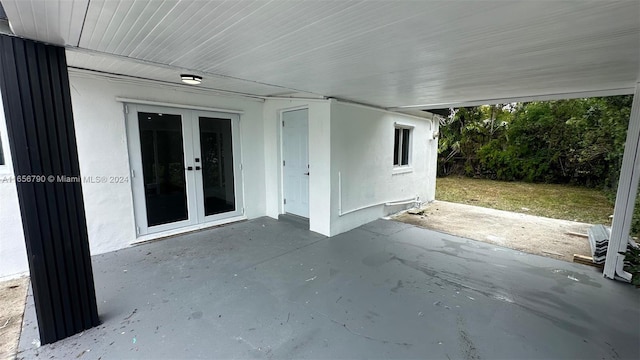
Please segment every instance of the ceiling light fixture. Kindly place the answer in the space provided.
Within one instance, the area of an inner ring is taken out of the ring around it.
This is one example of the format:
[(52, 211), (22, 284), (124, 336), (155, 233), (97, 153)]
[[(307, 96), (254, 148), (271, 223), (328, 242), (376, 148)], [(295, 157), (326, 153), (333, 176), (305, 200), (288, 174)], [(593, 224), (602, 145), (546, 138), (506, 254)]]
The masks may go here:
[(200, 76), (188, 74), (181, 74), (181, 78), (182, 82), (183, 82), (190, 85), (199, 85), (202, 81), (202, 77)]

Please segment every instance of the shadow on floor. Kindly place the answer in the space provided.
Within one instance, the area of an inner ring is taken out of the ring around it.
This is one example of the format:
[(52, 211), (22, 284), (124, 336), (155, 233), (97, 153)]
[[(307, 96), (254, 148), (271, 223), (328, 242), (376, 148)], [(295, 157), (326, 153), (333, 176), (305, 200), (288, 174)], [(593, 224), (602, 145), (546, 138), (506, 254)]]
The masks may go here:
[(438, 358), (491, 359), (540, 358), (640, 358), (637, 340), (640, 336), (640, 293), (628, 285), (608, 280), (591, 267), (545, 258), (390, 221), (379, 220), (332, 238), (320, 236), (293, 222), (263, 218), (164, 240), (93, 257), (98, 305), (103, 325), (50, 345), (35, 347), (31, 341), (37, 337), (32, 299), (26, 314), (18, 358), (213, 358)]

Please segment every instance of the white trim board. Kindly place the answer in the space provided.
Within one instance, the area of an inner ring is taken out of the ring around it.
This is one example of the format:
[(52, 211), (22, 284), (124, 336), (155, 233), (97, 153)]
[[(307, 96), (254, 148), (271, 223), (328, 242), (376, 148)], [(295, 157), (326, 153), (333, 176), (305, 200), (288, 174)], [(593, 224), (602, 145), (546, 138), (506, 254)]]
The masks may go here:
[(202, 230), (206, 230), (224, 225), (247, 220), (248, 218), (244, 215), (233, 217), (203, 223), (159, 232), (142, 235), (130, 242), (130, 245), (138, 245), (152, 241), (161, 240), (165, 238)]
[(186, 93), (215, 95), (223, 97), (238, 98), (259, 102), (264, 102), (264, 98), (260, 96), (215, 88), (189, 85), (162, 80), (138, 77), (120, 74), (69, 66), (68, 69), (70, 75), (92, 79), (103, 79), (109, 81), (145, 86), (161, 86), (173, 90), (178, 89)]
[(192, 105), (179, 104), (146, 100), (118, 97), (114, 98), (118, 102), (133, 104), (145, 105), (160, 106), (183, 109), (193, 110), (197, 110), (215, 112), (220, 112), (236, 114), (244, 114), (244, 110), (238, 110), (217, 108), (207, 107)]
[(424, 116), (419, 116), (418, 113), (413, 113), (401, 112), (401, 110), (411, 110), (411, 108), (399, 108), (401, 107), (393, 108), (385, 108), (379, 107), (372, 105), (365, 104), (349, 101), (338, 98), (330, 98), (329, 100), (342, 104), (347, 105), (358, 107), (371, 110), (378, 111), (389, 114), (402, 116), (422, 121), (433, 121), (433, 113), (426, 111), (424, 112)]
[(613, 218), (612, 228), (608, 245), (605, 266), (602, 274), (609, 279), (619, 278), (630, 283), (632, 275), (623, 269), (625, 253), (627, 249), (627, 244), (630, 233), (631, 225), (640, 178), (640, 83), (637, 83), (631, 111), (618, 186)]
[(546, 101), (579, 98), (599, 97), (623, 95), (629, 95), (634, 93), (634, 87), (628, 88), (621, 88), (600, 90), (546, 94), (516, 97), (470, 100), (459, 100), (451, 102), (442, 103), (420, 104), (386, 108), (390, 111), (398, 111), (414, 109), (428, 110), (432, 109), (451, 108), (473, 106), (519, 102)]

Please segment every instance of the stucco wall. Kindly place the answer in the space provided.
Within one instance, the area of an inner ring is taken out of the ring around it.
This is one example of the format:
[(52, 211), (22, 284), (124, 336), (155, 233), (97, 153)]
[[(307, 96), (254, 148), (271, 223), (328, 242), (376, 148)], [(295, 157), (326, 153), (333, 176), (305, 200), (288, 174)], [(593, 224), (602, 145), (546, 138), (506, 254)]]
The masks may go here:
[[(262, 101), (222, 96), (180, 86), (166, 86), (147, 82), (100, 77), (92, 74), (70, 72), (72, 98), (81, 174), (85, 176), (123, 176), (128, 177), (130, 173), (123, 106), (115, 97), (123, 97), (152, 101), (244, 111), (241, 117), (241, 135), (244, 187), (245, 213), (248, 219), (265, 215), (264, 159), (263, 144)], [(83, 190), (91, 252), (97, 254), (126, 247), (136, 239), (131, 183), (120, 184), (83, 183)]]
[[(120, 97), (187, 105), (200, 106), (243, 111), (240, 123), (244, 186), (245, 214), (248, 219), (265, 215), (265, 198), (264, 134), (262, 116), (263, 101), (231, 97), (181, 86), (177, 87), (142, 81), (107, 77), (81, 72), (70, 72), (71, 93), (81, 175), (85, 177), (129, 177), (130, 172), (123, 106), (115, 97)], [(91, 254), (97, 254), (128, 247), (136, 238), (131, 183), (86, 183), (82, 183)], [(0, 183), (0, 278), (29, 271), (15, 185), (11, 183)], [(10, 162), (3, 112), (0, 133), (4, 139), (3, 143), (6, 157)], [(12, 175), (11, 166), (0, 167), (0, 177)]]
[[(419, 196), (422, 202), (434, 200), (437, 141), (431, 139), (438, 126), (430, 120), (329, 100), (300, 100), (276, 99), (264, 101), (224, 96), (195, 89), (162, 85), (143, 81), (107, 77), (85, 72), (70, 72), (70, 80), (81, 175), (94, 177), (103, 176), (129, 177), (130, 171), (123, 107), (116, 97), (244, 111), (241, 117), (241, 134), (245, 208), (248, 219), (266, 215), (276, 218), (283, 212), (281, 170), (282, 172), (280, 111), (306, 107), (309, 111), (310, 213), (310, 230), (329, 236), (344, 232), (399, 209), (380, 204), (339, 217), (339, 207), (344, 212), (360, 207)], [(82, 183), (91, 253), (98, 254), (126, 247), (136, 240), (131, 184)], [(24, 272), (28, 270), (15, 184), (0, 184), (0, 246), (1, 252), (0, 277)], [(393, 167), (393, 136), (394, 122), (413, 126), (411, 172), (395, 173)], [(0, 131), (5, 139), (5, 153), (8, 153), (3, 115)], [(0, 172), (11, 172), (10, 167), (3, 167)], [(338, 182), (339, 172), (342, 180), (340, 189)]]
[[(438, 123), (427, 119), (351, 104), (333, 101), (331, 105), (331, 178), (331, 235), (338, 234), (401, 209), (399, 206), (376, 205), (354, 212), (339, 216), (340, 206), (343, 213), (366, 206), (409, 199), (418, 196), (422, 202), (434, 201), (435, 191), (437, 140), (433, 140), (433, 132), (437, 130)], [(395, 122), (413, 127), (410, 171), (395, 171), (393, 164)], [(341, 179), (341, 189), (339, 185), (339, 175)], [(340, 204), (340, 191), (342, 203)]]
[[(339, 192), (342, 191), (342, 208), (344, 212), (368, 205), (407, 199), (419, 196), (422, 202), (434, 200), (437, 153), (437, 140), (433, 140), (433, 132), (437, 132), (437, 124), (428, 119), (330, 100), (288, 100), (266, 100), (263, 111), (264, 123), (266, 207), (266, 215), (276, 218), (283, 213), (281, 167), (282, 160), (280, 144), (281, 128), (280, 111), (307, 107), (309, 111), (310, 213), (310, 230), (329, 236), (335, 235), (399, 210), (399, 206), (374, 206), (339, 217)], [(414, 127), (413, 135), (411, 172), (395, 173), (393, 166), (394, 122)], [(342, 190), (338, 182), (338, 172), (342, 179)]]
[(28, 271), (28, 265), (20, 212), (16, 186), (10, 179), (14, 175), (12, 167), (3, 106), (1, 96), (0, 98), (0, 142), (1, 140), (4, 155), (5, 165), (0, 165), (0, 279), (2, 280), (20, 276)]
[(310, 230), (325, 235), (330, 236), (330, 213), (331, 205), (330, 198), (331, 190), (329, 174), (330, 170), (330, 102), (322, 100), (266, 100), (263, 111), (264, 123), (264, 140), (266, 203), (266, 214), (271, 217), (276, 218), (283, 212), (282, 195), (282, 160), (280, 143), (281, 130), (280, 111), (306, 107), (309, 111), (309, 159), (310, 171), (309, 184)]

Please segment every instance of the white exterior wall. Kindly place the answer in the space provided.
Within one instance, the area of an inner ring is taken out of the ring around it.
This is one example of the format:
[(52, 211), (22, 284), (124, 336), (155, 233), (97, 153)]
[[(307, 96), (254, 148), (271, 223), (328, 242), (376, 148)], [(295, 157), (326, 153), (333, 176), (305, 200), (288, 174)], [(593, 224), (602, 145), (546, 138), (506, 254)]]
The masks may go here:
[[(199, 106), (242, 111), (240, 126), (242, 151), (245, 209), (246, 218), (253, 218), (265, 215), (264, 159), (263, 150), (262, 101), (228, 97), (179, 86), (166, 86), (148, 82), (100, 77), (92, 74), (70, 72), (71, 91), (81, 176), (130, 176), (130, 172), (125, 122), (122, 103), (116, 101), (116, 97), (130, 98), (175, 104)], [(136, 238), (131, 183), (113, 184), (83, 183), (83, 191), (91, 254), (97, 254), (119, 249), (130, 245)]]
[[(283, 110), (309, 108), (309, 146), (310, 178), (309, 192), (310, 214), (310, 230), (329, 236), (336, 235), (401, 209), (399, 206), (387, 207), (383, 203), (419, 197), (422, 202), (434, 201), (437, 154), (437, 140), (433, 140), (433, 133), (438, 131), (438, 123), (429, 119), (328, 100), (266, 100), (263, 111), (264, 125), (266, 200), (266, 214), (274, 219), (284, 212), (282, 181), (281, 127), (280, 114)], [(393, 167), (394, 122), (413, 127), (411, 172), (395, 173)], [(340, 189), (342, 193), (342, 211), (346, 212), (364, 206), (380, 204), (339, 217)], [(338, 173), (342, 174), (342, 190), (338, 182)]]
[[(123, 103), (116, 101), (116, 97), (242, 111), (240, 127), (243, 167), (245, 214), (248, 219), (266, 215), (274, 218), (283, 213), (282, 192), (281, 111), (307, 107), (309, 114), (309, 159), (311, 176), (309, 180), (310, 230), (328, 236), (333, 236), (398, 210), (399, 206), (389, 207), (382, 204), (419, 196), (422, 202), (434, 200), (437, 152), (437, 140), (431, 139), (438, 126), (427, 119), (329, 100), (271, 99), (266, 101), (224, 96), (182, 86), (167, 86), (149, 82), (105, 77), (87, 72), (70, 72), (71, 93), (81, 175), (95, 178), (100, 176), (129, 177), (130, 171)], [(83, 183), (83, 193), (91, 253), (98, 254), (127, 247), (136, 240), (131, 184)], [(28, 272), (28, 266), (15, 185), (11, 183), (0, 183), (0, 278)], [(410, 172), (395, 173), (393, 167), (394, 122), (413, 127)], [(6, 160), (11, 163), (3, 115), (0, 125)], [(0, 175), (14, 175), (10, 166), (0, 167)], [(339, 207), (344, 212), (374, 204), (367, 208), (340, 216)], [(339, 172), (342, 182), (338, 184)]]
[[(437, 140), (433, 140), (433, 133), (438, 131), (438, 123), (431, 120), (362, 106), (333, 101), (331, 107), (331, 203), (331, 236), (336, 235), (401, 209), (399, 206), (384, 206), (384, 202), (392, 202), (410, 199), (419, 196), (421, 202), (433, 201), (435, 196), (436, 163), (437, 159)], [(396, 122), (403, 125), (413, 126), (410, 155), (410, 171), (394, 171), (393, 161), (394, 147), (394, 130)], [(340, 216), (339, 207), (343, 213), (371, 205), (376, 205)], [(339, 185), (339, 172), (341, 180), (341, 189)]]
[(329, 236), (331, 227), (330, 218), (331, 204), (330, 200), (331, 186), (329, 175), (331, 147), (330, 136), (330, 102), (326, 100), (267, 100), (264, 105), (263, 113), (264, 121), (264, 145), (266, 200), (266, 215), (278, 219), (278, 215), (284, 213), (282, 180), (281, 122), (280, 113), (284, 110), (308, 108), (309, 116), (309, 163), (310, 167), (309, 188), (309, 210), (310, 230), (324, 235)]
[[(230, 97), (181, 86), (166, 86), (144, 81), (110, 78), (82, 72), (69, 72), (74, 119), (81, 175), (95, 177), (101, 176), (130, 177), (130, 171), (123, 103), (116, 101), (116, 97), (243, 111), (240, 123), (244, 186), (245, 216), (249, 219), (265, 215), (264, 134), (262, 116), (263, 101), (245, 98)], [(82, 187), (91, 254), (94, 255), (127, 247), (136, 239), (131, 182), (118, 184), (102, 183), (83, 183)], [(29, 270), (15, 183), (0, 183), (0, 279), (25, 274)], [(9, 150), (3, 111), (0, 126), (6, 162), (10, 163)], [(0, 166), (0, 178), (13, 175), (13, 169), (9, 166)]]
[(16, 186), (14, 182), (8, 180), (14, 175), (12, 166), (3, 105), (1, 96), (0, 99), (0, 140), (4, 155), (5, 165), (0, 165), (0, 280), (5, 280), (23, 275), (28, 271), (28, 264), (20, 211), (19, 206)]

